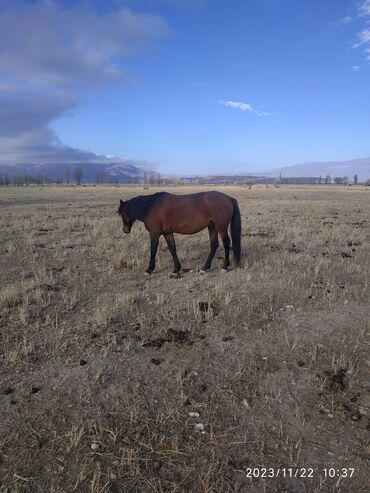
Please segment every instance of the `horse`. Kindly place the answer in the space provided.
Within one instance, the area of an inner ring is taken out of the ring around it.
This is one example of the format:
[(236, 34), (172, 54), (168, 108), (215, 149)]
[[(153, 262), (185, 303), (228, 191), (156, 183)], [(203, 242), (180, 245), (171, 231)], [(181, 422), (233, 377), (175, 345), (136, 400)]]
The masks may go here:
[(129, 234), (133, 225), (136, 220), (142, 221), (150, 234), (150, 262), (145, 274), (151, 275), (155, 268), (155, 260), (160, 236), (163, 234), (174, 262), (174, 269), (173, 274), (179, 275), (181, 268), (181, 264), (177, 256), (174, 233), (185, 234), (195, 234), (208, 227), (210, 242), (210, 252), (200, 272), (205, 274), (211, 267), (212, 261), (219, 244), (217, 235), (220, 235), (223, 243), (225, 256), (222, 271), (228, 273), (230, 262), (229, 258), (230, 240), (228, 233), (228, 227), (230, 223), (234, 263), (236, 267), (240, 267), (241, 245), (241, 218), (238, 203), (236, 199), (218, 191), (209, 191), (184, 195), (177, 195), (165, 192), (160, 192), (149, 195), (139, 196), (126, 201), (121, 201), (117, 212), (122, 218), (124, 233)]

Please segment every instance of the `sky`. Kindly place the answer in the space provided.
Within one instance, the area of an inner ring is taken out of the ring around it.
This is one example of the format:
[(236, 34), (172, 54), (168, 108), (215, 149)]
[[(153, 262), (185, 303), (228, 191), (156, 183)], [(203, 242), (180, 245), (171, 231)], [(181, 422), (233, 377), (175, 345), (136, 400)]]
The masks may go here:
[(0, 0), (0, 164), (53, 163), (131, 161), (170, 175), (256, 172), (303, 162), (341, 160), (370, 156), (370, 0), (73, 0)]

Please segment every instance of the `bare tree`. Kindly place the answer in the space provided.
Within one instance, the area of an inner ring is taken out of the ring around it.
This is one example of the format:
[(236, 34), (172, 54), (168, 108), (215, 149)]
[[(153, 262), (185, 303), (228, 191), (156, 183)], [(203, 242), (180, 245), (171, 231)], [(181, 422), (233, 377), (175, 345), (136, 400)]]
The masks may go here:
[(67, 184), (71, 183), (70, 182), (70, 171), (68, 167), (64, 169), (64, 179)]
[(356, 185), (358, 182), (358, 176), (356, 173), (354, 176), (354, 184)]
[(331, 183), (331, 177), (330, 175), (326, 175), (325, 180), (325, 184), (327, 184)]
[(25, 179), (24, 175), (18, 173), (18, 174), (15, 175), (13, 179), (13, 183), (18, 186), (20, 185), (24, 185), (25, 181)]
[(103, 182), (104, 176), (102, 171), (100, 170), (96, 170), (95, 172), (95, 176), (96, 184), (102, 184)]
[(74, 176), (75, 180), (78, 186), (79, 185), (81, 184), (82, 176), (82, 171), (80, 167), (78, 167), (75, 169)]
[(248, 179), (245, 181), (245, 185), (247, 185), (249, 189), (252, 189), (252, 186), (255, 185), (256, 182), (254, 180)]

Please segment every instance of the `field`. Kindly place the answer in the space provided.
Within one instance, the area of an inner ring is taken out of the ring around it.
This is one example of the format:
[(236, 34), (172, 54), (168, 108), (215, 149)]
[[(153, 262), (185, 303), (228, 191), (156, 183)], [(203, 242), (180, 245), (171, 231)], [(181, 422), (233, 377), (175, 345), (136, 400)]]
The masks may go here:
[[(223, 248), (218, 249), (211, 271), (203, 276), (197, 272), (209, 252), (208, 233), (176, 237), (178, 254), (185, 270), (180, 278), (171, 278), (172, 259), (162, 239), (153, 276), (145, 277), (149, 252), (148, 234), (141, 223), (135, 223), (130, 235), (123, 235), (121, 220), (116, 213), (119, 200), (159, 190), (136, 187), (0, 187), (0, 387), (0, 492), (265, 492), (366, 492), (370, 470), (370, 284), (370, 189), (359, 187), (324, 186), (267, 186), (219, 188), (238, 199), (243, 221), (242, 268), (221, 274)], [(248, 468), (273, 468), (276, 478), (248, 477)], [(347, 478), (325, 477), (325, 468), (350, 468)], [(200, 188), (175, 188), (173, 193), (190, 193)]]

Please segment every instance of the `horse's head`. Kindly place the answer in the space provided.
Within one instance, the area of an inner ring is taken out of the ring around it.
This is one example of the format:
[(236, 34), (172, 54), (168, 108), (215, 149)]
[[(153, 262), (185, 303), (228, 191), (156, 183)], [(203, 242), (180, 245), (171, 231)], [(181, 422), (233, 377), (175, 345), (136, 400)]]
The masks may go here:
[(128, 201), (123, 202), (121, 199), (120, 202), (119, 208), (117, 212), (121, 216), (123, 224), (123, 230), (126, 234), (130, 233), (131, 229), (132, 226), (135, 221), (135, 219), (131, 218), (128, 212), (128, 206), (127, 208)]

